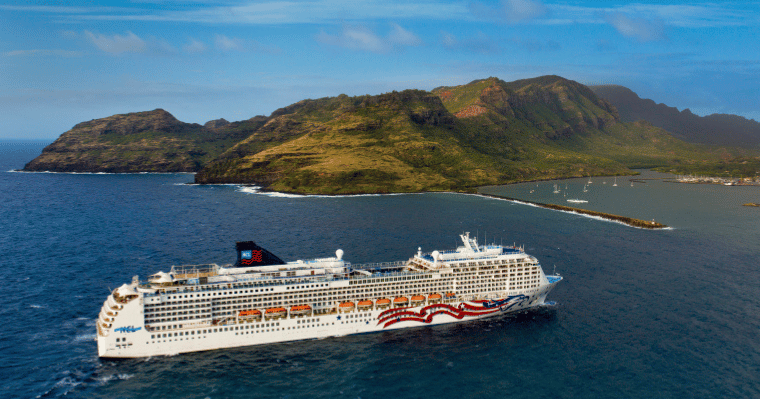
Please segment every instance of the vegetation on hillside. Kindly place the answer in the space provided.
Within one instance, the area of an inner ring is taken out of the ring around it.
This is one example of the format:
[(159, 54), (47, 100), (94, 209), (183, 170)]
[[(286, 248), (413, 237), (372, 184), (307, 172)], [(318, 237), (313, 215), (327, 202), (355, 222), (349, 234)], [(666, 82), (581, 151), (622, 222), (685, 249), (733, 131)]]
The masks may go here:
[(232, 183), (255, 184), (275, 191), (330, 194), (407, 192), (428, 191), (472, 191), (478, 186), (541, 179), (632, 173), (629, 168), (656, 167), (674, 168), (719, 165), (741, 154), (749, 159), (743, 165), (758, 161), (752, 151), (700, 146), (681, 141), (662, 129), (645, 122), (621, 122), (617, 109), (584, 85), (556, 76), (546, 76), (507, 83), (496, 78), (477, 80), (461, 86), (439, 87), (430, 92), (415, 90), (351, 97), (345, 95), (297, 102), (265, 116), (231, 123), (219, 118), (204, 125), (182, 123), (163, 110), (119, 115), (82, 123), (62, 135), (24, 169), (30, 170), (131, 172), (152, 171), (197, 171), (196, 183)]
[(723, 114), (713, 114), (702, 117), (694, 114), (688, 109), (680, 111), (674, 107), (670, 107), (662, 103), (658, 104), (649, 99), (642, 99), (635, 93), (626, 87), (615, 85), (589, 86), (597, 95), (610, 101), (619, 110), (621, 121), (634, 121), (645, 120), (670, 132), (675, 136), (688, 142), (718, 145), (738, 146), (751, 147), (760, 150), (760, 123), (754, 120), (735, 115)]

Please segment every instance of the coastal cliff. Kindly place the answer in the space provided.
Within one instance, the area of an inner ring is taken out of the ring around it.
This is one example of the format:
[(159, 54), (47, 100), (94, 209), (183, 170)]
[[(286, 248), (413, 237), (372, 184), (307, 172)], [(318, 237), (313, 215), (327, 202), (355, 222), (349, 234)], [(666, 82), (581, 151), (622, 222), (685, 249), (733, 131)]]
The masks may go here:
[(202, 165), (214, 158), (230, 146), (248, 135), (248, 131), (219, 130), (219, 122), (213, 126), (184, 123), (162, 109), (150, 111), (115, 115), (80, 123), (62, 135), (43, 150), (42, 154), (24, 166), (24, 171), (95, 172), (125, 173), (140, 172), (195, 172), (201, 169)]

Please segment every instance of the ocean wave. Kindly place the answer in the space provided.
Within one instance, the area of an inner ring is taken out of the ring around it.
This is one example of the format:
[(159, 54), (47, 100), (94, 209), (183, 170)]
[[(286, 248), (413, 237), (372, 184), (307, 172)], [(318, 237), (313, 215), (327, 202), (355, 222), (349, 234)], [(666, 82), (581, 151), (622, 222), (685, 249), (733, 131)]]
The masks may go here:
[(326, 195), (314, 194), (308, 195), (287, 193), (272, 191), (261, 191), (261, 187), (257, 186), (238, 186), (238, 192), (249, 194), (255, 194), (278, 198), (345, 198), (368, 197), (394, 196), (407, 195), (415, 195), (426, 194), (424, 193), (393, 193), (381, 194), (377, 193), (371, 194), (356, 194), (334, 195)]
[(84, 334), (75, 336), (74, 341), (77, 342), (82, 342), (95, 340), (96, 334), (92, 333), (93, 334)]
[(120, 374), (113, 374), (105, 376), (95, 378), (96, 382), (97, 380), (98, 385), (102, 386), (106, 384), (111, 381), (126, 380), (127, 380), (133, 377), (135, 375), (130, 374), (122, 373)]
[[(42, 394), (37, 396), (37, 398), (42, 398), (52, 396), (63, 396), (67, 395), (69, 391), (83, 383), (67, 376), (56, 382), (53, 387), (46, 391)], [(57, 391), (61, 393), (57, 395)]]

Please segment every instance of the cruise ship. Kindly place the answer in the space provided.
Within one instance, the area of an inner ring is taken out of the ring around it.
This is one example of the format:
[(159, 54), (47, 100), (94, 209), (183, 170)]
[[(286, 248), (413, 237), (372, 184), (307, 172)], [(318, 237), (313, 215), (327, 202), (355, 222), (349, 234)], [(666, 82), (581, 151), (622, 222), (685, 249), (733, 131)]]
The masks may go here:
[(169, 272), (158, 272), (141, 283), (138, 277), (114, 290), (104, 302), (98, 318), (96, 338), (99, 356), (105, 358), (134, 358), (184, 353), (373, 332), (467, 321), (506, 314), (544, 304), (547, 294), (563, 278), (558, 275), (546, 275), (537, 259), (516, 246), (481, 245), (466, 232), (460, 236), (463, 244), (454, 250), (423, 253), (421, 249), (407, 261), (353, 265), (343, 259), (343, 251), (338, 248), (334, 257), (286, 262), (253, 242), (237, 242), (237, 263), (221, 266), (216, 264), (173, 266)]

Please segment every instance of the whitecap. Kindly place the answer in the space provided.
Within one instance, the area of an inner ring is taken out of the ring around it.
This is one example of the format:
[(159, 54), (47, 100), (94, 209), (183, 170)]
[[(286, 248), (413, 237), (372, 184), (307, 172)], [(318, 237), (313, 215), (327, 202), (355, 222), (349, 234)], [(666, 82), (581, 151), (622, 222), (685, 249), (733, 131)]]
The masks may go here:
[(40, 309), (44, 308), (44, 306), (35, 304), (31, 304), (30, 306), (31, 308)]
[(87, 334), (79, 335), (75, 336), (74, 341), (77, 342), (90, 341), (95, 340), (96, 334), (92, 333), (94, 334)]
[(278, 198), (341, 198), (370, 197), (392, 196), (411, 195), (417, 195), (426, 194), (421, 192), (409, 193), (395, 193), (381, 194), (377, 193), (363, 194), (328, 195), (318, 194), (311, 194), (311, 195), (287, 193), (274, 191), (261, 191), (261, 187), (257, 186), (238, 186), (238, 192), (249, 194), (255, 194)]
[(70, 377), (67, 376), (60, 380), (55, 383), (52, 388), (51, 388), (42, 394), (37, 396), (37, 398), (47, 397), (49, 395), (54, 391), (58, 389), (62, 390), (63, 394), (59, 396), (64, 396), (72, 389), (77, 386), (83, 383), (79, 381), (76, 381)]
[(121, 373), (123, 374), (114, 374), (106, 376), (99, 377), (95, 378), (98, 383), (98, 385), (102, 386), (111, 381), (118, 380), (127, 380), (133, 377), (133, 375), (129, 374)]

